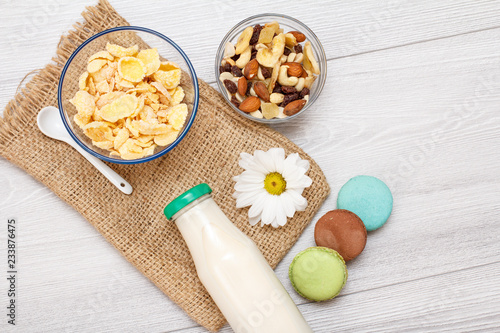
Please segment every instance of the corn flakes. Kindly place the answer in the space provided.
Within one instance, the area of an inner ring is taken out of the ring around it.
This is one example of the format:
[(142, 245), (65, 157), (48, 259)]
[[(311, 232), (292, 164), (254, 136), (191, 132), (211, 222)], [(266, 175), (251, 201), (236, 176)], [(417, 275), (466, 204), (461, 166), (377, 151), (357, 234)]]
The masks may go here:
[(141, 50), (137, 56), (138, 59), (141, 60), (146, 67), (146, 76), (148, 76), (154, 73), (159, 69), (161, 64), (160, 61), (158, 52), (156, 48), (152, 48), (154, 49)]
[(107, 51), (112, 55), (116, 57), (122, 57), (133, 56), (138, 53), (138, 49), (139, 49), (137, 45), (132, 46), (128, 48), (125, 48), (121, 46), (114, 44), (107, 43), (106, 48)]
[(180, 85), (181, 71), (178, 65), (170, 61), (161, 61), (156, 48), (140, 50), (137, 45), (126, 48), (119, 45), (107, 43), (106, 50), (97, 52), (89, 57), (86, 71), (79, 77), (78, 84), (79, 90), (70, 101), (75, 107), (78, 113), (74, 116), (75, 125), (79, 126), (96, 147), (109, 151), (110, 156), (118, 156), (124, 159), (137, 159), (154, 154), (155, 147), (168, 145), (175, 141), (184, 125), (188, 112), (187, 104), (182, 103), (186, 94)]
[(159, 70), (153, 75), (155, 80), (163, 84), (165, 88), (170, 89), (172, 89), (176, 87), (180, 84), (181, 70), (179, 69), (172, 69), (174, 70), (165, 71)]
[(118, 72), (120, 76), (124, 79), (128, 81), (137, 83), (143, 80), (146, 74), (146, 68), (144, 64), (140, 59), (133, 57), (124, 57), (119, 60), (118, 67)]
[(87, 69), (88, 73), (94, 73), (100, 70), (103, 66), (107, 64), (107, 60), (101, 59), (96, 59), (91, 61), (90, 61), (87, 66)]
[(88, 60), (88, 62), (91, 62), (92, 60), (99, 59), (106, 59), (113, 62), (114, 58), (108, 51), (99, 51), (91, 56)]

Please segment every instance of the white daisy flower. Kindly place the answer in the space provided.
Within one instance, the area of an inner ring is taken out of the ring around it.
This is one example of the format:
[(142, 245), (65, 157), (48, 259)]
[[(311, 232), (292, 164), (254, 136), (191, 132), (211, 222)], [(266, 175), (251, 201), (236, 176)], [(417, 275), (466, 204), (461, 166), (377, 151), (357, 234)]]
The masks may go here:
[(266, 152), (257, 149), (253, 155), (241, 152), (239, 164), (245, 171), (232, 179), (236, 182), (233, 196), (236, 200), (237, 209), (250, 206), (248, 213), (251, 225), (256, 225), (260, 220), (262, 226), (269, 224), (276, 228), (285, 225), (288, 217), (293, 217), (296, 211), (303, 211), (307, 206), (307, 201), (302, 195), (303, 190), (312, 184), (311, 178), (304, 174), (309, 170), (309, 161), (301, 159), (297, 153), (290, 154), (285, 159), (285, 151), (281, 148), (272, 148)]

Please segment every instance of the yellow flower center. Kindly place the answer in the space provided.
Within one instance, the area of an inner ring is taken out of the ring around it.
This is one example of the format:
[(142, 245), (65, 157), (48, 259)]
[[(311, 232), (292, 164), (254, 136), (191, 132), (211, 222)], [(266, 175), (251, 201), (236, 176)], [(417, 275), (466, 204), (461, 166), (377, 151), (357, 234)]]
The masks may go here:
[(281, 195), (286, 189), (286, 182), (282, 175), (280, 173), (276, 172), (272, 172), (272, 173), (267, 174), (265, 179), (264, 182), (264, 187), (266, 191), (272, 195)]

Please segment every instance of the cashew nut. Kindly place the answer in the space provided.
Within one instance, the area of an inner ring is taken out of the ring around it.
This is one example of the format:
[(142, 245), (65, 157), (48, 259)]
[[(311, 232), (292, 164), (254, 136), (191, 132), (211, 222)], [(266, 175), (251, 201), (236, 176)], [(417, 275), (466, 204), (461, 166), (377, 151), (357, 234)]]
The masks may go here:
[(270, 96), (270, 102), (277, 104), (282, 103), (284, 99), (284, 95), (280, 93), (272, 93)]
[(222, 81), (222, 82), (227, 79), (228, 80), (230, 80), (234, 82), (234, 76), (229, 72), (225, 72), (221, 73), (219, 77), (220, 81)]
[(251, 48), (249, 45), (240, 55), (240, 56), (236, 62), (236, 66), (243, 69), (250, 60), (251, 56)]
[(293, 62), (296, 56), (296, 53), (292, 52), (288, 55), (287, 63), (288, 62)]
[(229, 58), (228, 58), (223, 59), (232, 66), (236, 65), (235, 64), (235, 61), (233, 59)]
[(234, 45), (230, 42), (227, 42), (225, 46), (224, 53), (224, 58), (231, 57), (233, 57), (235, 54), (235, 49)]
[(281, 85), (288, 86), (295, 86), (298, 82), (298, 78), (296, 77), (288, 77), (287, 73), (288, 67), (289, 66), (284, 65), (282, 66), (281, 66), (279, 70), (278, 81)]
[(280, 63), (282, 64), (286, 62), (287, 62), (288, 57), (284, 55), (283, 54), (280, 58)]
[(296, 54), (296, 55), (293, 61), (298, 63), (302, 63), (302, 62), (304, 58), (304, 57), (303, 53), (300, 53)]
[(305, 82), (305, 78), (301, 77), (298, 79), (298, 83), (295, 86), (296, 90), (300, 92), (304, 88)]

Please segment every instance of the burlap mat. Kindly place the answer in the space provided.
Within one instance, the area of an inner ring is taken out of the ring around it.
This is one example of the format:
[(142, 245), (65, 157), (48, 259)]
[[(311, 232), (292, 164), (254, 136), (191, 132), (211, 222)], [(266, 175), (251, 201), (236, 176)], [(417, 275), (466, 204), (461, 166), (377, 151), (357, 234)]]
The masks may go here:
[[(61, 70), (67, 59), (80, 43), (100, 31), (117, 26), (129, 25), (127, 21), (119, 15), (106, 0), (101, 0), (96, 7), (90, 7), (83, 13), (84, 21), (74, 25), (74, 29), (61, 39), (54, 62), (41, 70), (7, 106), (0, 121), (0, 154), (47, 186), (80, 213), (138, 269), (197, 322), (213, 332), (225, 325), (225, 319), (198, 279), (193, 261), (185, 243), (175, 225), (165, 218), (162, 211), (165, 205), (187, 189), (202, 182), (208, 183), (214, 189), (213, 198), (232, 221), (255, 241), (273, 268), (278, 264), (314, 216), (329, 192), (329, 187), (319, 166), (298, 147), (276, 131), (243, 118), (226, 105), (219, 93), (200, 80), (200, 104), (196, 120), (186, 138), (172, 151), (153, 161), (136, 165), (109, 165), (134, 186), (134, 193), (129, 196), (123, 194), (72, 148), (67, 144), (47, 138), (36, 127), (37, 110), (49, 105), (56, 105), (57, 85)], [(257, 149), (266, 150), (272, 147), (283, 147), (287, 153), (297, 152), (312, 164), (308, 174), (313, 180), (312, 186), (303, 192), (309, 203), (306, 211), (297, 214), (282, 228), (249, 226), (246, 209), (236, 209), (232, 196), (234, 183), (231, 178), (243, 170), (238, 166), (239, 152), (253, 153)], [(215, 126), (205, 126), (215, 115)]]

